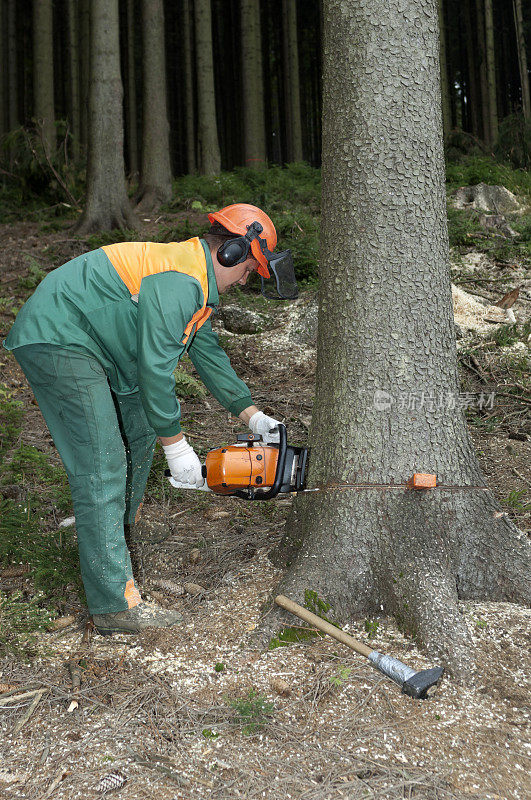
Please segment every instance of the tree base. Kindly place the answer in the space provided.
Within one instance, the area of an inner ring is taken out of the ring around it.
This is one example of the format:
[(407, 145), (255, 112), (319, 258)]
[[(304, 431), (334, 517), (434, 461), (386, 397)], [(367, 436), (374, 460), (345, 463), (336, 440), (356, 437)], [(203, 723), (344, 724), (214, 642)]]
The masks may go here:
[[(275, 590), (302, 604), (307, 590), (315, 592), (333, 608), (335, 618), (344, 621), (356, 616), (383, 612), (394, 616), (400, 629), (421, 645), (459, 680), (468, 681), (473, 673), (474, 660), (470, 638), (457, 599), (491, 600), (529, 603), (528, 581), (529, 551), (527, 540), (503, 512), (498, 511), (491, 493), (470, 487), (450, 490), (371, 490), (333, 492), (322, 492), (298, 497), (287, 523), (284, 540), (273, 557), (277, 566), (281, 557), (290, 557), (291, 565)], [(280, 609), (270, 608), (264, 617), (256, 639), (262, 644), (290, 622), (291, 617)]]

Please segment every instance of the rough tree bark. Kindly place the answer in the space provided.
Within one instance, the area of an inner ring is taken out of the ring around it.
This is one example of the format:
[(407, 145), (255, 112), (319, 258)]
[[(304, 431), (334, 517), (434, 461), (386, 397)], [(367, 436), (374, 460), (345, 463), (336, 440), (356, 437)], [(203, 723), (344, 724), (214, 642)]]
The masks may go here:
[(79, 79), (79, 57), (78, 42), (79, 38), (78, 29), (78, 14), (77, 3), (73, 0), (68, 0), (67, 7), (67, 19), (68, 27), (67, 31), (68, 53), (68, 61), (69, 65), (68, 78), (70, 121), (72, 133), (72, 152), (75, 160), (79, 159), (80, 131), (80, 99), (79, 94), (80, 90)]
[(214, 74), (212, 44), (211, 0), (194, 0), (197, 90), (198, 120), (198, 165), (200, 174), (207, 175), (214, 175), (219, 174), (221, 167), (221, 161), (216, 116), (216, 101), (214, 83)]
[(186, 156), (187, 170), (188, 174), (194, 174), (196, 171), (196, 159), (195, 150), (196, 146), (195, 135), (195, 116), (192, 63), (193, 65), (192, 52), (192, 23), (190, 9), (190, 0), (183, 0), (183, 31), (182, 35), (183, 43), (184, 80), (185, 84), (185, 113), (186, 117), (185, 121), (186, 131)]
[(134, 0), (127, 0), (126, 15), (127, 13), (127, 134), (129, 173), (130, 177), (136, 180), (139, 172), (138, 151), (137, 117), (136, 77), (135, 58), (135, 15)]
[(41, 128), (43, 146), (48, 157), (54, 152), (56, 140), (54, 102), (53, 38), (52, 5), (52, 0), (34, 0), (33, 5), (33, 76), (34, 98), (34, 112), (37, 124)]
[(265, 123), (264, 112), (264, 98), (262, 68), (260, 5), (259, 0), (240, 0), (241, 22), (242, 29), (241, 52), (243, 81), (244, 145), (245, 165), (251, 167), (263, 167), (266, 161)]
[(283, 47), (285, 104), (287, 136), (287, 161), (296, 162), (303, 160), (302, 139), (302, 129), (300, 103), (300, 91), (298, 45), (297, 14), (296, 0), (283, 0)]
[(494, 32), (492, 0), (485, 0), (485, 28), (487, 81), (489, 100), (489, 142), (490, 146), (494, 145), (498, 135), (497, 87), (496, 84), (496, 65), (494, 39)]
[[(529, 597), (525, 565), (529, 563), (525, 538), (498, 507), (484, 483), (461, 411), (454, 406), (458, 390), (445, 203), (437, 13), (435, 0), (325, 0), (321, 277), (315, 402), (311, 431), (310, 487), (322, 487), (320, 491), (297, 496), (283, 546), (293, 548), (291, 565), (280, 583), (279, 591), (302, 602), (307, 588), (331, 603), (338, 619), (384, 611), (395, 616), (402, 627), (437, 656), (461, 678), (473, 664), (468, 633), (458, 606), (458, 598), (521, 601)], [(439, 487), (421, 492), (404, 487), (415, 472), (436, 473)], [(263, 620), (263, 636), (285, 624), (282, 613), (273, 609)]]
[(79, 233), (86, 233), (115, 228), (135, 227), (136, 220), (126, 193), (123, 151), (123, 123), (122, 102), (123, 92), (120, 72), (119, 43), (118, 0), (91, 0), (90, 11), (90, 83), (89, 88), (87, 190), (85, 209), (76, 228)]
[(521, 0), (513, 0), (513, 7), (515, 26), (520, 77), (521, 82), (522, 104), (522, 110), (524, 118), (526, 122), (531, 122), (531, 102), (529, 76), (528, 72), (526, 48)]
[(167, 108), (164, 18), (163, 0), (142, 0), (143, 62), (143, 110), (142, 159), (140, 183), (137, 199), (139, 207), (145, 211), (150, 210), (169, 200), (172, 194), (169, 137), (169, 128)]

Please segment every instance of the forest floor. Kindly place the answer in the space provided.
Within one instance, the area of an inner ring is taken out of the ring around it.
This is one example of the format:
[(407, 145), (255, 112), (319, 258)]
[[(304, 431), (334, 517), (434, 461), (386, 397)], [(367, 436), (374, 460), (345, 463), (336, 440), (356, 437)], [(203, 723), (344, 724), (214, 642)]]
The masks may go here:
[[(61, 463), (23, 375), (10, 354), (0, 350), (3, 466), (0, 477), (1, 511), (12, 553), (0, 545), (0, 625), (0, 798), (97, 798), (101, 779), (114, 773), (129, 800), (215, 798), (294, 798), (301, 800), (376, 798), (523, 800), (531, 795), (529, 759), (529, 612), (513, 604), (463, 602), (462, 610), (477, 651), (477, 673), (466, 688), (446, 676), (431, 698), (422, 702), (409, 699), (361, 658), (330, 639), (319, 637), (258, 653), (252, 645), (252, 633), (281, 573), (267, 557), (280, 541), (291, 499), (260, 504), (172, 491), (164, 479), (162, 455), (157, 451), (139, 529), (131, 546), (143, 595), (183, 613), (184, 625), (171, 631), (147, 632), (138, 638), (87, 636), (87, 620), (75, 576), (75, 528), (57, 526), (72, 514)], [(531, 450), (526, 383), (531, 296), (531, 275), (521, 264), (497, 262), (469, 247), (454, 257), (452, 279), (486, 309), (484, 315), (470, 298), (460, 308), (458, 343), (463, 396), (472, 435), (486, 478), (501, 506), (523, 530), (529, 530), (531, 515)], [(258, 407), (285, 420), (293, 443), (305, 444), (313, 402), (315, 293), (310, 289), (286, 309), (253, 299), (252, 292), (239, 292), (223, 301), (265, 316), (268, 331), (242, 335), (218, 326), (237, 373), (248, 382)], [(40, 222), (0, 225), (1, 278), (0, 338), (7, 332), (19, 305), (47, 271), (89, 248), (92, 243), (76, 238), (65, 225), (49, 231)], [(183, 402), (183, 427), (199, 453), (233, 439), (242, 426), (189, 379)], [(346, 631), (419, 669), (431, 665), (429, 657), (401, 634), (391, 617), (351, 620)], [(19, 636), (28, 607), (36, 619), (45, 604), (67, 627)], [(189, 218), (191, 228), (202, 215), (169, 213), (144, 222), (138, 238), (149, 239)], [(485, 307), (520, 285), (514, 325)], [(82, 677), (78, 692), (72, 688), (72, 675)], [(63, 559), (74, 578), (61, 576)], [(15, 695), (39, 691), (11, 702)], [(80, 707), (66, 711), (74, 699)]]

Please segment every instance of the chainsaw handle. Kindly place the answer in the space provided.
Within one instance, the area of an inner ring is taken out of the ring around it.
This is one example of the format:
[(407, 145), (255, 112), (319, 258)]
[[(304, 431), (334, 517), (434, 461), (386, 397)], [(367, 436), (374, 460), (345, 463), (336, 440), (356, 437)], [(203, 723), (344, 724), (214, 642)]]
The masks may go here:
[(282, 423), (278, 423), (279, 435), (279, 450), (275, 480), (273, 484), (269, 490), (265, 492), (260, 491), (259, 494), (242, 491), (237, 491), (232, 494), (245, 499), (259, 500), (262, 501), (272, 499), (278, 495), (282, 486), (286, 459), (287, 451), (287, 437), (286, 426)]

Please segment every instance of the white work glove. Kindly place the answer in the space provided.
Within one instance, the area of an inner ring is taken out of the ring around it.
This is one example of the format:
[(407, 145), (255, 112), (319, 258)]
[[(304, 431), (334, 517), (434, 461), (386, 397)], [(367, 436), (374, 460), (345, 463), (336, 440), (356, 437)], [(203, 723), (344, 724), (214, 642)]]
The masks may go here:
[(262, 439), (265, 444), (274, 443), (279, 443), (280, 439), (280, 434), (278, 428), (280, 422), (266, 415), (263, 412), (259, 411), (254, 413), (249, 420), (249, 427), (254, 434), (258, 434), (262, 436)]
[(202, 475), (202, 468), (201, 463), (196, 453), (183, 436), (182, 439), (172, 444), (163, 446), (169, 469), (174, 480), (179, 483), (190, 484), (190, 488), (198, 488), (204, 484), (204, 479)]

